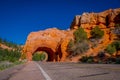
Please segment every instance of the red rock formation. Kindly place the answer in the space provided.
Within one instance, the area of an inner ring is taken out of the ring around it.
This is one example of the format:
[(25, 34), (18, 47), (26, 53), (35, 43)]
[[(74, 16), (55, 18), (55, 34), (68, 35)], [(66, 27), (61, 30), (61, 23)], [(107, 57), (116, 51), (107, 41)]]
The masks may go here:
[[(73, 37), (73, 32), (74, 30), (79, 28), (80, 27), (84, 28), (84, 29), (87, 33), (89, 39), (91, 37), (90, 32), (95, 26), (99, 25), (99, 26), (103, 31), (104, 29), (105, 34), (102, 39), (101, 43), (99, 43), (97, 47), (93, 48), (90, 48), (86, 54), (87, 55), (97, 55), (97, 53), (101, 50), (102, 50), (116, 38), (116, 37), (112, 32), (111, 34), (111, 29), (115, 27), (115, 24), (120, 24), (120, 8), (116, 9), (113, 9), (107, 10), (103, 12), (97, 13), (84, 13), (81, 15), (76, 15), (71, 25), (71, 30), (66, 30), (68, 31), (63, 30), (59, 30), (55, 28), (49, 29), (42, 31), (35, 32), (31, 32), (28, 37), (25, 45), (23, 49), (23, 53), (25, 53), (27, 57), (28, 60), (32, 60), (32, 55), (37, 51), (43, 51), (47, 52), (48, 56), (48, 61), (65, 61), (67, 56), (70, 54), (66, 52), (68, 43)], [(77, 61), (75, 58), (73, 58), (74, 60)], [(79, 57), (78, 55), (77, 60)]]
[(108, 44), (109, 44), (114, 41), (115, 38), (116, 40), (116, 35), (110, 31), (112, 30), (110, 29), (114, 29), (115, 28), (115, 24), (120, 24), (120, 8), (116, 9), (110, 9), (103, 12), (97, 13), (84, 13), (81, 15), (79, 15), (75, 16), (75, 17), (72, 23), (70, 28), (73, 29), (78, 29), (80, 27), (84, 28), (84, 29), (87, 33), (89, 39), (91, 37), (90, 32), (95, 26), (100, 26), (98, 27), (104, 31), (104, 35), (102, 39), (102, 42), (98, 44), (98, 46), (94, 48), (88, 50), (88, 52), (86, 52), (86, 55), (91, 55), (96, 56), (98, 52), (104, 50)]
[(79, 15), (75, 16), (75, 17), (72, 23), (70, 28), (73, 29), (75, 29), (81, 26), (82, 27), (85, 29), (91, 30), (93, 28), (97, 25), (100, 25), (101, 30), (102, 29), (110, 27), (115, 27), (113, 26), (117, 23), (120, 23), (120, 18), (119, 20), (120, 14), (120, 8), (116, 9), (110, 9), (103, 12), (97, 13), (84, 13), (81, 15)]
[(48, 29), (43, 31), (33, 32), (31, 32), (28, 37), (25, 45), (23, 51), (24, 54), (25, 52), (28, 60), (32, 60), (32, 55), (37, 51), (44, 51), (48, 53), (48, 61), (63, 61), (65, 60), (67, 55), (66, 48), (69, 41), (73, 36), (72, 31), (69, 31), (59, 30), (55, 28), (50, 28), (52, 29)]

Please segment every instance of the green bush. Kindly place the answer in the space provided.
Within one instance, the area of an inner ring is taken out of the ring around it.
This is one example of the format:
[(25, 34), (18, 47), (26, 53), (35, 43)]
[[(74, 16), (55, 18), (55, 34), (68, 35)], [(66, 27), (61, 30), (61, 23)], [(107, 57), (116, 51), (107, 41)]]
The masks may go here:
[(120, 48), (120, 41), (116, 41), (111, 44), (115, 46), (116, 50), (119, 50)]
[(115, 51), (116, 53), (116, 49), (114, 45), (110, 44), (109, 44), (106, 49), (107, 52), (112, 55)]
[(0, 49), (0, 61), (8, 61), (13, 62), (18, 61), (21, 55), (21, 53), (19, 51), (15, 50), (10, 50), (4, 49)]
[(92, 56), (86, 57), (88, 56), (83, 56), (80, 60), (81, 62), (86, 63), (94, 63), (94, 57)]
[(93, 29), (92, 29), (90, 33), (93, 39), (94, 38), (99, 39), (103, 37), (104, 35), (104, 31), (103, 31), (97, 26)]
[(111, 54), (112, 54), (118, 50), (120, 50), (120, 41), (115, 41), (113, 42), (107, 46), (106, 51)]
[(74, 40), (70, 40), (69, 45), (68, 43), (67, 51), (71, 53), (70, 57), (71, 56), (74, 56), (85, 52), (89, 49), (89, 45), (87, 39), (87, 34), (84, 30), (83, 28), (79, 28), (73, 33), (74, 35)]
[(36, 52), (33, 56), (32, 60), (33, 59), (35, 61), (41, 61), (45, 60), (46, 56), (44, 53)]
[(80, 27), (81, 28), (79, 28), (73, 33), (75, 38), (75, 42), (77, 42), (75, 43), (83, 41), (87, 39), (87, 34), (84, 30), (84, 29)]

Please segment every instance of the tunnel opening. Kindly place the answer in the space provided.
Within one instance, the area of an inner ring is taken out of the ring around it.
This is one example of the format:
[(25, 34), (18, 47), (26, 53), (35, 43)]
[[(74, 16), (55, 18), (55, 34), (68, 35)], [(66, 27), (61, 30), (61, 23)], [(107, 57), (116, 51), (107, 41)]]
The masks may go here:
[(32, 60), (37, 61), (47, 61), (48, 59), (48, 54), (44, 51), (38, 51), (34, 53), (32, 57)]
[(44, 58), (47, 59), (42, 61), (47, 61), (49, 62), (50, 61), (54, 61), (54, 53), (51, 49), (51, 48), (44, 47), (40, 47), (38, 48), (34, 51), (33, 55), (37, 52), (44, 52), (45, 53), (45, 57), (48, 57), (46, 58), (48, 59)]

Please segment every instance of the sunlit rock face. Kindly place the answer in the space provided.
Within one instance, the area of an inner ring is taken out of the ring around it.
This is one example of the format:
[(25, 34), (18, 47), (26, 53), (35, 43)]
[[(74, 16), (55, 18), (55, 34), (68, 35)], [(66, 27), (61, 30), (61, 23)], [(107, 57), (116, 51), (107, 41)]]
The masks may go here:
[(81, 15), (79, 15), (75, 16), (71, 24), (70, 29), (73, 30), (78, 29), (80, 27), (84, 28), (84, 29), (87, 33), (89, 39), (91, 36), (90, 34), (91, 30), (97, 26), (99, 26), (100, 29), (104, 31), (104, 35), (102, 39), (97, 46), (98, 47), (92, 48), (91, 48), (84, 54), (89, 56), (90, 55), (96, 56), (98, 53), (98, 52), (104, 50), (108, 44), (112, 43), (113, 41), (117, 39), (117, 36), (112, 32), (112, 28), (113, 30), (116, 26), (114, 25), (119, 24), (120, 24), (120, 8), (116, 9), (111, 9), (98, 13), (93, 13), (95, 12), (89, 13), (84, 13)]
[(26, 54), (28, 60), (32, 60), (32, 55), (37, 51), (45, 51), (48, 55), (48, 61), (65, 61), (65, 60), (67, 56), (68, 55), (66, 51), (69, 40), (73, 38), (73, 32), (68, 30), (67, 31), (61, 30), (55, 28), (52, 28), (42, 31), (35, 32), (31, 32), (28, 36), (26, 43), (24, 47), (23, 52), (24, 53)]
[(110, 9), (103, 12), (97, 13), (91, 12), (93, 13), (84, 13), (81, 15), (79, 15), (75, 16), (75, 17), (70, 27), (72, 29), (77, 29), (79, 27), (83, 27), (85, 29), (91, 30), (93, 28), (97, 25), (100, 25), (100, 28), (103, 29), (110, 27), (114, 27), (116, 23), (117, 24), (120, 23), (120, 8), (116, 9)]

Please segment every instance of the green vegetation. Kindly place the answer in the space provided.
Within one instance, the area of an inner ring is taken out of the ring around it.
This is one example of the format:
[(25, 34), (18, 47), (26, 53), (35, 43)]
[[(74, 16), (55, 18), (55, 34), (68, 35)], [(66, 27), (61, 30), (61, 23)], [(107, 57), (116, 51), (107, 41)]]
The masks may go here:
[(46, 56), (46, 54), (45, 56), (46, 52), (38, 52), (34, 53), (32, 60), (33, 59), (35, 61), (41, 61), (45, 60)]
[(114, 54), (112, 53), (116, 52), (116, 49), (114, 45), (110, 44), (109, 44), (106, 49), (106, 51), (110, 54)]
[(9, 47), (11, 48), (9, 49), (5, 49), (1, 47), (0, 48), (0, 71), (13, 66), (19, 64), (23, 63), (23, 61), (19, 61), (19, 60), (21, 56), (21, 50), (22, 48), (18, 45), (7, 41), (2, 39), (1, 37), (0, 39), (0, 43)]
[(70, 40), (70, 42), (69, 42), (67, 51), (72, 54), (70, 55), (73, 56), (86, 52), (89, 48), (89, 45), (87, 39), (87, 34), (84, 30), (83, 28), (78, 28), (74, 33), (74, 40)]
[(21, 56), (21, 55), (20, 51), (14, 50), (9, 50), (0, 48), (0, 71), (13, 66), (16, 65), (23, 63), (20, 61), (19, 60)]
[(80, 60), (81, 62), (86, 63), (93, 63), (94, 61), (94, 57), (92, 56), (83, 56)]
[(16, 50), (12, 50), (2, 49), (0, 47), (0, 61), (6, 61), (13, 62), (18, 61), (21, 55), (21, 53), (20, 52)]
[[(88, 40), (90, 43), (90, 47), (92, 48), (97, 47), (98, 44), (102, 44), (104, 41), (104, 39), (100, 39), (104, 36), (104, 31), (103, 31), (98, 27), (100, 26), (96, 26), (95, 28), (91, 30), (90, 35), (91, 33), (91, 38), (89, 39), (87, 39), (87, 34), (84, 30), (83, 28), (79, 28), (73, 33), (74, 37), (74, 39), (69, 42), (67, 50), (70, 54), (69, 58), (70, 56), (70, 58), (74, 56), (79, 55), (86, 52), (89, 48)], [(105, 48), (104, 47), (102, 48), (101, 46), (101, 51), (97, 54), (99, 55), (93, 56), (83, 56), (80, 60), (81, 62), (86, 63), (99, 63), (110, 64), (108, 63), (120, 64), (120, 57), (117, 53), (119, 52), (120, 48), (120, 40), (118, 35), (120, 34), (120, 24), (117, 24), (115, 28), (115, 30), (113, 27), (114, 33), (115, 34), (116, 34), (118, 38), (116, 38), (116, 40), (110, 44)], [(116, 53), (116, 55), (113, 55), (113, 53)], [(110, 54), (110, 56), (107, 55)]]
[(114, 45), (116, 49), (116, 50), (120, 50), (120, 41), (116, 41), (111, 44)]
[(87, 34), (84, 30), (83, 28), (79, 28), (72, 34), (74, 34), (75, 42), (76, 43), (83, 42), (81, 41), (87, 40)]
[(108, 45), (106, 49), (106, 50), (109, 54), (113, 54), (115, 52), (120, 49), (120, 41), (114, 41), (114, 42)]
[(104, 35), (104, 31), (102, 31), (97, 25), (95, 28), (91, 30), (90, 35), (91, 33), (92, 38), (99, 39), (103, 37)]
[(72, 52), (71, 56), (79, 55), (80, 54), (86, 52), (89, 48), (88, 42), (86, 41), (84, 41), (80, 43), (76, 43), (73, 45), (72, 46), (68, 45), (68, 50), (71, 54)]

